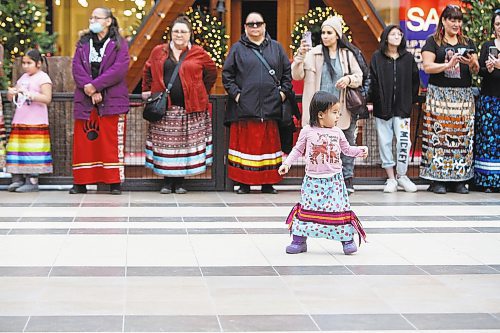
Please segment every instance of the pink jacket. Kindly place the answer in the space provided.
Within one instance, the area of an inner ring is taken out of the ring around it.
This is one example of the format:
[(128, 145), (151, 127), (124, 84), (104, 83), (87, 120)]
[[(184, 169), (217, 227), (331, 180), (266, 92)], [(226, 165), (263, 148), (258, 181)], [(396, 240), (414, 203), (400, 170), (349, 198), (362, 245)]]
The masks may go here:
[(341, 151), (347, 156), (356, 157), (363, 155), (363, 150), (355, 146), (350, 146), (342, 130), (338, 127), (329, 128), (313, 127), (307, 125), (301, 131), (299, 137), (295, 146), (283, 164), (290, 166), (297, 159), (301, 156), (305, 156), (305, 161), (306, 165), (305, 170), (307, 175), (316, 178), (325, 178), (333, 176), (334, 174), (342, 172), (342, 162), (340, 156)]

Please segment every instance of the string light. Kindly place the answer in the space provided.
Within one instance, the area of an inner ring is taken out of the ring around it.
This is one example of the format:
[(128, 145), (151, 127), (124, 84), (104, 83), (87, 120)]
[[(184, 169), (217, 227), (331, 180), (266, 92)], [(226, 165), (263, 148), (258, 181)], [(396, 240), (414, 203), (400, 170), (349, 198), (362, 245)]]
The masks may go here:
[[(223, 63), (228, 51), (227, 43), (230, 37), (225, 32), (225, 27), (218, 18), (199, 8), (193, 9), (191, 6), (184, 14), (190, 19), (192, 27), (194, 43), (202, 47), (209, 55), (218, 67), (222, 67)], [(163, 37), (164, 40), (168, 40), (169, 28), (167, 28)]]
[[(12, 65), (17, 57), (23, 56), (28, 49), (35, 48), (39, 49), (43, 55), (51, 55), (54, 45), (56, 35), (50, 35), (45, 31), (39, 32), (34, 29), (37, 27), (41, 27), (45, 22), (46, 13), (41, 5), (29, 0), (21, 0), (14, 2), (4, 4), (0, 12), (0, 41), (3, 45), (5, 49), (5, 57), (6, 61), (2, 65), (8, 79), (12, 69)], [(0, 89), (5, 88), (5, 85), (9, 83), (2, 79), (0, 82)]]
[(135, 36), (139, 27), (141, 24), (143, 19), (146, 15), (145, 7), (147, 2), (143, 0), (131, 0), (131, 5), (136, 6), (129, 8), (123, 10), (123, 16), (127, 17), (126, 21), (132, 21), (132, 24), (129, 24), (124, 30), (126, 31), (125, 35), (130, 35)]
[(294, 53), (300, 46), (303, 34), (306, 31), (311, 31), (312, 33), (313, 44), (316, 45), (320, 43), (320, 37), (321, 25), (328, 17), (337, 16), (342, 19), (342, 30), (350, 42), (352, 40), (350, 28), (346, 25), (341, 15), (336, 12), (335, 10), (330, 7), (315, 7), (317, 8), (311, 9), (294, 24), (291, 35), (292, 45), (291, 43), (290, 47)]

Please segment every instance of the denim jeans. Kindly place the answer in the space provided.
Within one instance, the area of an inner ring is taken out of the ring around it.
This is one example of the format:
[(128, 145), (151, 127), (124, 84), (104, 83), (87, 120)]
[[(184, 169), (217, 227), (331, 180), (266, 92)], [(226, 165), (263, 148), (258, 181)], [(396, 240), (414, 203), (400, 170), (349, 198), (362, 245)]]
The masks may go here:
[[(398, 175), (403, 176), (407, 173), (410, 154), (411, 143), (410, 138), (410, 118), (392, 117), (390, 120), (384, 120), (379, 118), (375, 118), (377, 133), (380, 156), (382, 161), (382, 168), (388, 168), (396, 165), (396, 170)], [(394, 136), (396, 139), (396, 156), (397, 164), (395, 163), (392, 149)]]
[[(347, 156), (341, 153), (342, 166), (342, 170), (344, 178), (350, 178), (354, 176), (354, 162), (355, 158)], [(351, 121), (349, 128), (342, 130), (345, 136), (351, 146), (355, 145), (355, 138), (356, 126), (357, 120), (352, 116)]]

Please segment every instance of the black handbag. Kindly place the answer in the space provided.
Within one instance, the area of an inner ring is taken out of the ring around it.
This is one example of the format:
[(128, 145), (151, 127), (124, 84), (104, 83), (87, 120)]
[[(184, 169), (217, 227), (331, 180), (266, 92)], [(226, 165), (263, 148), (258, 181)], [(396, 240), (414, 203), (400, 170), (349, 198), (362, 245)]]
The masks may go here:
[(155, 93), (146, 99), (144, 103), (143, 116), (144, 119), (150, 122), (156, 122), (162, 119), (166, 112), (168, 101), (168, 96), (172, 87), (173, 83), (177, 76), (180, 66), (188, 51), (185, 51), (181, 56), (178, 62), (175, 67), (169, 82), (165, 91)]
[[(362, 91), (362, 87), (355, 88), (351, 88), (347, 87), (345, 92), (346, 96), (345, 95), (346, 101), (346, 107), (356, 119), (365, 119), (369, 118), (369, 114), (366, 101), (366, 98)], [(348, 75), (352, 74), (350, 64), (349, 55), (347, 55), (348, 69)]]
[[(296, 100), (295, 92), (291, 90), (289, 91), (285, 91), (286, 98), (281, 105), (281, 116), (278, 123), (280, 138), (281, 148), (284, 153), (290, 153), (293, 147), (293, 133), (297, 131), (293, 118), (294, 115), (300, 121), (301, 115)], [(275, 82), (276, 86), (281, 90), (281, 84), (274, 71), (264, 57), (256, 50), (252, 48), (252, 50), (264, 65)]]
[(168, 91), (159, 92), (155, 93), (148, 97), (144, 103), (143, 116), (144, 119), (150, 122), (154, 122), (158, 121), (162, 119), (166, 112), (168, 96)]

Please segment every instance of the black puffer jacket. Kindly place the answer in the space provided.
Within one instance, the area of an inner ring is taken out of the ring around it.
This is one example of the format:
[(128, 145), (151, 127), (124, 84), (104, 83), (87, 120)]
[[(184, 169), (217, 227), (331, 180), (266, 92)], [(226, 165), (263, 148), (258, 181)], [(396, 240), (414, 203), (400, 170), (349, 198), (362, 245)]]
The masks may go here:
[(371, 83), (368, 100), (373, 103), (373, 112), (375, 117), (382, 119), (387, 120), (395, 116), (406, 118), (410, 117), (412, 104), (417, 102), (419, 86), (419, 75), (416, 63), (412, 54), (406, 51), (401, 52), (399, 57), (395, 60), (385, 55), (378, 49), (372, 56), (370, 67), (371, 77)]
[[(290, 62), (282, 46), (267, 35), (265, 39), (261, 45), (256, 45), (249, 40), (246, 35), (242, 35), (239, 41), (232, 46), (224, 65), (222, 75), (223, 84), (229, 96), (225, 119), (225, 124), (228, 125), (232, 122), (244, 119), (281, 119), (281, 101), (280, 90), (287, 94), (292, 91)], [(261, 61), (252, 50), (257, 49), (267, 61), (276, 74), (281, 83), (281, 88), (278, 87)], [(235, 97), (240, 94), (239, 102), (236, 104)]]
[(363, 74), (362, 86), (361, 87), (361, 92), (365, 98), (368, 96), (369, 89), (371, 84), (371, 78), (370, 69), (367, 63), (365, 58), (360, 49), (350, 42), (344, 34), (342, 37), (342, 41), (345, 45), (354, 55)]

